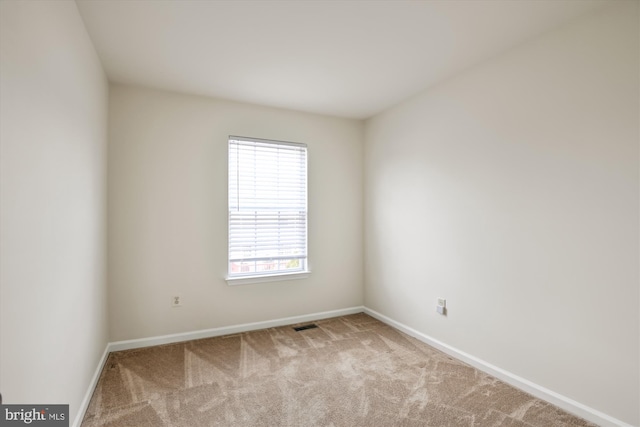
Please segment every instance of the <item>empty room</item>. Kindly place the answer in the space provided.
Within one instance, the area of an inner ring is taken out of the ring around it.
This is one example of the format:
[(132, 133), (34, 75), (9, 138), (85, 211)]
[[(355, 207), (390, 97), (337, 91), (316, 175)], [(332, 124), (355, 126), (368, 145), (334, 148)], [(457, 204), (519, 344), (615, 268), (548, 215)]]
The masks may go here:
[(0, 425), (99, 427), (310, 426), (640, 426), (640, 2), (636, 0), (306, 0), (0, 0)]

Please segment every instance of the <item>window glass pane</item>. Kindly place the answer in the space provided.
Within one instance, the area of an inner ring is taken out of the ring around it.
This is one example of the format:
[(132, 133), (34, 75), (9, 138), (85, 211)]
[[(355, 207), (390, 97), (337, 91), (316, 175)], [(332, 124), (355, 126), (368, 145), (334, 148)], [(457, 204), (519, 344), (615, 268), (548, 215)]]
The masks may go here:
[(289, 272), (306, 271), (307, 247), (307, 152), (306, 145), (235, 137), (230, 137), (229, 142), (229, 276), (258, 275), (269, 275)]

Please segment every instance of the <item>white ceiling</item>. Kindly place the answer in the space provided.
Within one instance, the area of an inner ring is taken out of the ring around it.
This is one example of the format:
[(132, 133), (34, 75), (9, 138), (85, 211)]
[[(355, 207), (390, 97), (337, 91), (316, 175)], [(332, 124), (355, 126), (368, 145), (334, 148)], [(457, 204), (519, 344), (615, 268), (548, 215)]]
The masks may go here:
[(77, 0), (78, 7), (110, 80), (188, 93), (324, 114), (356, 118), (367, 118), (461, 70), (519, 44), (580, 15), (612, 3), (608, 0), (529, 0), (321, 1), (107, 0)]

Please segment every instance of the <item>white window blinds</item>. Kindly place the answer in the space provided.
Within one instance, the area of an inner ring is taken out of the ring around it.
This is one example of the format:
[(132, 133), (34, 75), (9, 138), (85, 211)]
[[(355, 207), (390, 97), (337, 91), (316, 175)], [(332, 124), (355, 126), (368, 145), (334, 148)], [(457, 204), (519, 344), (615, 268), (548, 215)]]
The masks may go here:
[(305, 144), (290, 143), (231, 136), (229, 142), (229, 277), (262, 276), (307, 271), (307, 149)]

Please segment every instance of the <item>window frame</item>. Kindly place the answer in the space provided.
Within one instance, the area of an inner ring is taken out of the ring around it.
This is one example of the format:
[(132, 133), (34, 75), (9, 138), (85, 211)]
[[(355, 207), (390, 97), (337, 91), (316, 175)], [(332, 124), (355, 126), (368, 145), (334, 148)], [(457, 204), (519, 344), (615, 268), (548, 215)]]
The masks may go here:
[[(234, 135), (229, 135), (227, 142), (227, 212), (228, 216), (227, 231), (227, 269), (226, 280), (229, 285), (238, 285), (267, 282), (302, 279), (308, 277), (310, 273), (309, 264), (308, 207), (308, 178), (309, 174), (308, 167), (309, 162), (308, 157), (308, 144), (260, 138), (246, 137)], [(243, 274), (232, 274), (231, 267), (231, 235), (232, 206), (230, 198), (232, 192), (230, 175), (232, 170), (231, 157), (232, 141), (234, 141), (263, 144), (277, 146), (293, 146), (305, 149), (304, 150), (304, 240), (305, 257), (301, 259), (303, 264), (301, 269), (292, 271), (280, 270), (276, 270), (261, 272), (254, 271)]]

